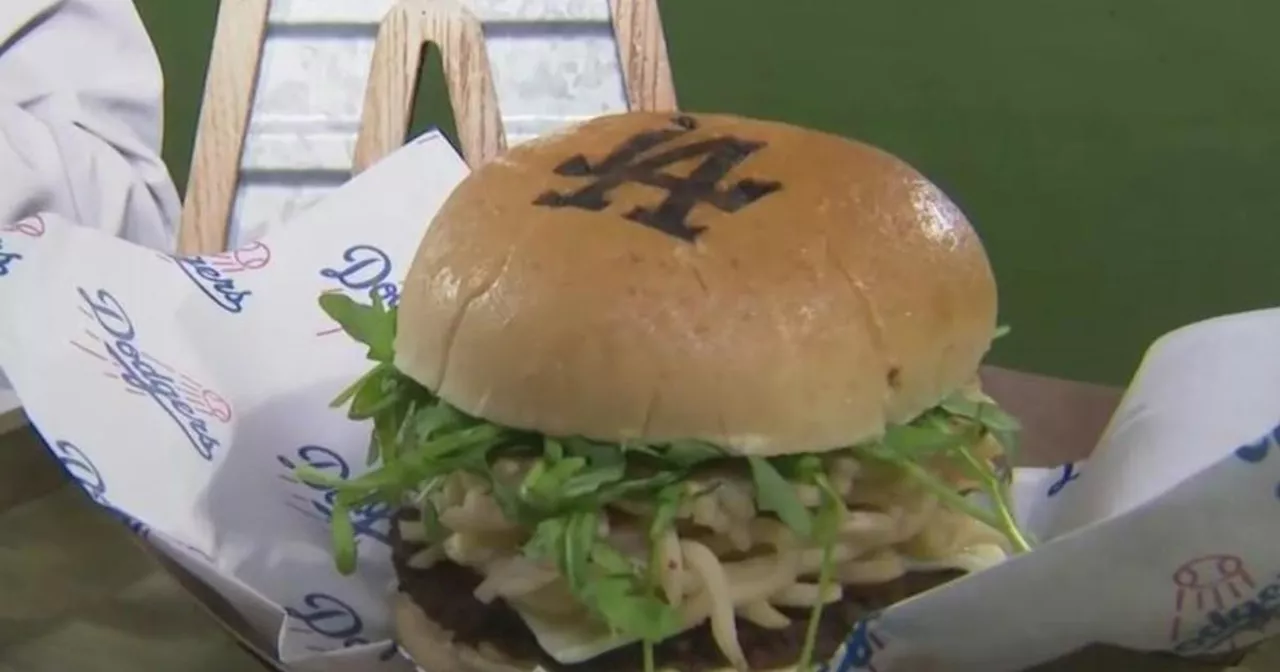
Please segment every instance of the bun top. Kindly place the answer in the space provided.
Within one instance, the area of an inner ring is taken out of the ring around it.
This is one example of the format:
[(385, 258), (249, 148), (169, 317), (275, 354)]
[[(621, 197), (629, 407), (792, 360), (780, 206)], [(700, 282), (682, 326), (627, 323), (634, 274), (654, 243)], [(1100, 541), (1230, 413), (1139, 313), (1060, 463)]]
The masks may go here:
[(901, 160), (865, 144), (789, 125), (724, 115), (625, 113), (596, 119), (515, 147), (465, 178), (439, 210), (412, 263), (399, 306), (396, 367), (461, 410), (501, 425), (557, 436), (579, 435), (603, 441), (698, 439), (745, 455), (830, 451), (879, 436), (886, 424), (907, 422), (974, 377), (996, 329), (996, 283), (980, 240), (958, 208), (937, 187)]

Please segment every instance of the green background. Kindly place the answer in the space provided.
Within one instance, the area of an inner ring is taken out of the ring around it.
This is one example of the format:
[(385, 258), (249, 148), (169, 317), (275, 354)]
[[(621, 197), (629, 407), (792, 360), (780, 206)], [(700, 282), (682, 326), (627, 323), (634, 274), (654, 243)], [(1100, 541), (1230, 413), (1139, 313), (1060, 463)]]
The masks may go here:
[[(1127, 380), (1148, 342), (1171, 328), (1212, 315), (1280, 304), (1275, 260), (1280, 247), (1280, 141), (1280, 4), (1273, 0), (840, 0), (671, 0), (661, 3), (682, 108), (724, 111), (781, 119), (860, 138), (899, 154), (931, 177), (967, 211), (987, 243), (1001, 286), (1002, 319), (1014, 328), (992, 357), (998, 364), (1072, 378), (1117, 383)], [(180, 185), (186, 177), (217, 0), (136, 0), (157, 44), (167, 79), (166, 159)], [(439, 81), (423, 85), (415, 127), (445, 122)]]

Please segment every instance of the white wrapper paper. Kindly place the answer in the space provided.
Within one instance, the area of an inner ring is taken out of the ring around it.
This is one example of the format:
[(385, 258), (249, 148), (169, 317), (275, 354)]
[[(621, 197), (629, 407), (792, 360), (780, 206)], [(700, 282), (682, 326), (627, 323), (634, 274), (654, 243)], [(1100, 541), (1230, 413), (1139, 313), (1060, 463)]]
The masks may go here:
[[(291, 670), (342, 672), (411, 669), (391, 643), (386, 599), (394, 581), (386, 546), (387, 509), (359, 511), (361, 563), (357, 575), (343, 578), (332, 569), (326, 492), (292, 480), (292, 468), (303, 463), (340, 476), (362, 472), (369, 431), (327, 403), (369, 367), (361, 348), (337, 331), (316, 305), (319, 293), (338, 290), (366, 300), (371, 290), (392, 301), (430, 218), (467, 168), (440, 134), (427, 134), (248, 248), (216, 257), (175, 260), (45, 215), (0, 230), (0, 360), (49, 448), (96, 501), (121, 513), (132, 528), (205, 581), (238, 608), (258, 636), (276, 640), (278, 659)], [(1018, 670), (1095, 642), (1191, 655), (1242, 648), (1267, 636), (1280, 602), (1280, 309), (1211, 320), (1170, 334), (1154, 345), (1099, 448), (1087, 463), (1018, 473), (1017, 492), (1025, 523), (1042, 544), (1035, 552), (896, 605), (862, 623), (829, 667), (830, 671)]]

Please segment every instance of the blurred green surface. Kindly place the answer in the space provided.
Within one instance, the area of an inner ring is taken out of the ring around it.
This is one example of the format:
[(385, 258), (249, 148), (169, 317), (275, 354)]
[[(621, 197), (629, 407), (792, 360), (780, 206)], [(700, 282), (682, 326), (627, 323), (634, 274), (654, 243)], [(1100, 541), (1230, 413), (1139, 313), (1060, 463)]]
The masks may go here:
[[(962, 205), (983, 233), (1001, 284), (1003, 319), (1015, 327), (994, 354), (994, 363), (1064, 377), (1116, 383), (1126, 380), (1149, 341), (1173, 327), (1212, 315), (1280, 304), (1280, 282), (1272, 261), (1280, 247), (1280, 192), (1271, 187), (1280, 170), (1280, 46), (1274, 36), (1280, 5), (1272, 0), (1077, 0), (1055, 3), (1014, 0), (774, 0), (669, 0), (661, 3), (682, 107), (776, 118), (858, 137), (903, 156), (936, 181)], [(166, 157), (178, 181), (184, 182), (217, 0), (137, 0), (157, 42), (169, 82)], [(418, 127), (441, 118), (438, 81), (422, 90)]]

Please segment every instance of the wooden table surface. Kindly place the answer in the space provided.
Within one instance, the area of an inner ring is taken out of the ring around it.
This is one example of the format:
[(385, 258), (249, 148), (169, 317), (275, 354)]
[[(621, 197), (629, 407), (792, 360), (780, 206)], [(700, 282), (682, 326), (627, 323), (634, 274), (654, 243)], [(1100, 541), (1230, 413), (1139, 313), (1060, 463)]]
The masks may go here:
[(259, 672), (266, 669), (238, 646), (193, 598), (150, 557), (115, 520), (111, 519), (76, 488), (67, 484), (56, 464), (28, 430), (0, 434), (0, 672), (133, 672), (146, 669), (192, 672)]

